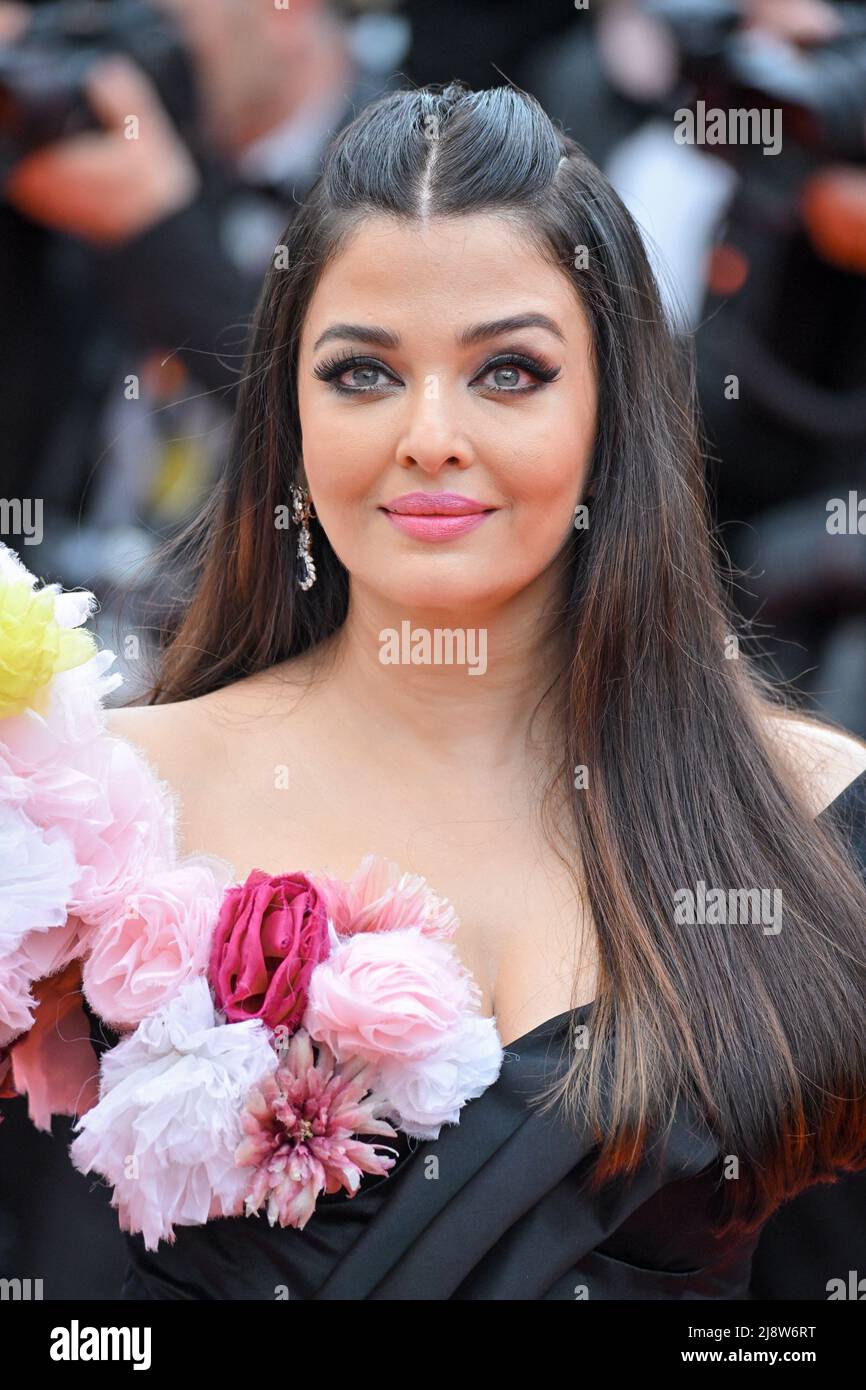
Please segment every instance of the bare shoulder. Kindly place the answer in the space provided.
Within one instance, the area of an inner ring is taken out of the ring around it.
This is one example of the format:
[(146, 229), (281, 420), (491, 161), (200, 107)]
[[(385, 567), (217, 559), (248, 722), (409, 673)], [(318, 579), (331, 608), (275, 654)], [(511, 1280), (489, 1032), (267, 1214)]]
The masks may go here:
[(192, 700), (151, 706), (122, 706), (105, 709), (105, 723), (107, 732), (133, 745), (164, 780), (175, 786), (182, 780), (185, 772), (193, 771), (204, 756), (204, 749), (207, 739), (207, 719), (202, 718), (203, 712), (194, 708), (200, 702)]
[(307, 686), (295, 664), (288, 662), (240, 679), (212, 692), (186, 700), (153, 705), (134, 705), (113, 707), (105, 710), (107, 731), (135, 745), (169, 782), (175, 783), (186, 773), (193, 775), (219, 764), (219, 760), (232, 753), (233, 745), (243, 745), (251, 727), (262, 726), (270, 712), (282, 720), (300, 700)]
[(866, 741), (850, 733), (811, 717), (794, 714), (773, 713), (765, 717), (765, 726), (773, 746), (806, 798), (816, 816), (824, 810), (858, 777), (866, 770)]

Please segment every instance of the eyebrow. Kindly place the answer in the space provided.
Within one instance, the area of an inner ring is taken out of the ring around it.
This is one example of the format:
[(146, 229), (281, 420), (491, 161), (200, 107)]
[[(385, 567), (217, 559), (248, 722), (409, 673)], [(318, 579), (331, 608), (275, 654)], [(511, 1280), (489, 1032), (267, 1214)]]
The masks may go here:
[[(458, 346), (469, 347), (480, 341), (511, 332), (534, 327), (544, 329), (565, 343), (565, 335), (555, 320), (542, 313), (528, 312), (500, 319), (478, 323), (463, 330), (457, 335)], [(314, 353), (326, 342), (336, 339), (350, 339), (386, 348), (398, 348), (401, 341), (399, 335), (380, 326), (348, 323), (335, 323), (325, 330), (316, 341), (313, 347)]]

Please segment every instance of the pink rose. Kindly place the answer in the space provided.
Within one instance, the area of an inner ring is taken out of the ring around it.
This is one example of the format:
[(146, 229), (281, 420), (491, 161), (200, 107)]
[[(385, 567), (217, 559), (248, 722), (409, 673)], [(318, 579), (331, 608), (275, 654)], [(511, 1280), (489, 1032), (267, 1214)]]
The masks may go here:
[(220, 910), (223, 891), (232, 873), (226, 864), (212, 856), (194, 855), (171, 867), (154, 872), (120, 900), (114, 916), (104, 926), (91, 931), (92, 948), (83, 965), (83, 990), (92, 1009), (117, 1030), (136, 1026), (174, 995), (186, 980), (207, 970), (212, 931)]
[(429, 935), (420, 927), (385, 932), (363, 932), (353, 935), (334, 949), (328, 961), (313, 973), (305, 1026), (314, 1040), (324, 1042), (341, 1061), (356, 1054), (370, 1061), (383, 1062), (387, 1059), (419, 1062), (451, 1044), (465, 1019), (478, 1009), (481, 991), (450, 943)]
[(302, 873), (271, 876), (259, 870), (252, 870), (244, 884), (227, 889), (211, 944), (209, 976), (218, 1006), (230, 1023), (258, 1017), (272, 1030), (281, 1025), (291, 1031), (299, 1026), (307, 1003), (308, 984), (314, 968), (329, 955), (330, 945), (326, 907), (313, 883)]

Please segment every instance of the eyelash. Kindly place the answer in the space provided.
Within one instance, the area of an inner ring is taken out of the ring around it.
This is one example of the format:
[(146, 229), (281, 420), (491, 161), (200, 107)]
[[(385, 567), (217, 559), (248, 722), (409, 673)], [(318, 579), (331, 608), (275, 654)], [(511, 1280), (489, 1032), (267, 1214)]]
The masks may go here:
[[(505, 366), (518, 366), (530, 372), (540, 379), (533, 384), (521, 387), (488, 387), (484, 389), (489, 393), (515, 395), (523, 395), (537, 390), (555, 380), (560, 374), (561, 369), (519, 353), (506, 353), (491, 359), (478, 375), (483, 376), (492, 370)], [(350, 396), (379, 393), (383, 386), (348, 387), (335, 379), (351, 368), (369, 367), (386, 373), (390, 370), (373, 358), (350, 354), (339, 357), (331, 357), (316, 365), (313, 371), (314, 376), (327, 383), (339, 394)]]

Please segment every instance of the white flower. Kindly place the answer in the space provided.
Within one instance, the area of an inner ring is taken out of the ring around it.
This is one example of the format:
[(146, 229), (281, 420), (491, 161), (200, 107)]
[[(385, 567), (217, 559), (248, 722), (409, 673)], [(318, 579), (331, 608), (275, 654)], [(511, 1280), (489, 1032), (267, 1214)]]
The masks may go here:
[(389, 1059), (383, 1062), (377, 1078), (377, 1088), (387, 1099), (388, 1104), (382, 1108), (405, 1133), (422, 1139), (437, 1139), (443, 1124), (459, 1123), (459, 1112), (466, 1102), (480, 1095), (496, 1080), (501, 1068), (503, 1052), (494, 1019), (477, 1015), (465, 1016), (460, 1025), (433, 1055), (414, 1062)]
[[(123, 674), (109, 669), (116, 660), (116, 654), (106, 649), (97, 652), (87, 661), (80, 665), (54, 675), (50, 687), (46, 721), (63, 739), (75, 743), (87, 741), (105, 731), (105, 697), (123, 684)], [(64, 594), (64, 598), (77, 596)]]
[(0, 802), (0, 864), (2, 868), (2, 892), (0, 896), (0, 956), (5, 956), (16, 949), (28, 932), (34, 930), (44, 931), (66, 924), (68, 901), (79, 871), (72, 847), (61, 829), (57, 827), (41, 829), (18, 807)]
[(118, 1209), (121, 1229), (143, 1233), (146, 1249), (155, 1250), (160, 1239), (174, 1242), (173, 1225), (198, 1225), (214, 1217), (240, 1214), (249, 1173), (234, 1163), (234, 1153), (243, 1136), (239, 1117), (249, 1091), (275, 1070), (278, 1061), (264, 1024), (258, 1019), (229, 1024), (218, 1021), (206, 978), (200, 976), (188, 981), (168, 1003), (138, 1025), (137, 1030), (103, 1055), (99, 1102), (79, 1119), (69, 1155), (80, 1172), (99, 1171), (114, 1187), (113, 1205)]
[(12, 547), (0, 542), (0, 582), (14, 583), (25, 581), (32, 590), (37, 582), (36, 576), (28, 570)]

